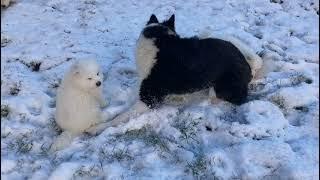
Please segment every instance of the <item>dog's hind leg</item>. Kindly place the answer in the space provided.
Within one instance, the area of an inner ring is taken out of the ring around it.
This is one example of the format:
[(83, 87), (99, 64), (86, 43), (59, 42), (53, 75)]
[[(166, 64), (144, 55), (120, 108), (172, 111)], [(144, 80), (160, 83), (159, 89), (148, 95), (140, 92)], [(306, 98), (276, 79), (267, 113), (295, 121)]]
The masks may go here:
[(99, 134), (108, 127), (110, 127), (110, 125), (106, 122), (102, 122), (104, 123), (100, 123), (95, 125), (91, 127), (84, 131), (92, 135), (97, 135)]
[(218, 98), (215, 91), (213, 87), (210, 87), (209, 90), (209, 98), (211, 102), (211, 104), (217, 104), (221, 102), (222, 100)]
[(220, 87), (216, 89), (217, 97), (225, 100), (237, 105), (240, 105), (246, 102), (248, 93), (248, 90), (247, 85), (238, 83), (240, 84), (225, 84), (218, 86)]
[(139, 100), (129, 109), (129, 110), (122, 114), (121, 114), (114, 119), (112, 121), (108, 122), (110, 126), (115, 126), (120, 124), (123, 123), (127, 122), (129, 119), (133, 117), (133, 118), (138, 116), (147, 111), (150, 110), (147, 106), (146, 104)]
[(110, 120), (112, 119), (123, 111), (123, 106), (116, 106), (118, 107), (114, 107), (108, 108), (102, 112), (102, 118), (101, 116), (102, 121), (97, 123), (97, 124), (92, 125), (91, 127), (84, 131), (92, 135), (95, 135), (99, 134), (108, 127), (114, 126), (114, 123), (111, 123)]
[(245, 58), (251, 69), (253, 78), (255, 78), (257, 73), (261, 69), (263, 64), (263, 60), (248, 46), (243, 42), (237, 38), (236, 38), (232, 36), (226, 36), (222, 37), (222, 35), (220, 38), (231, 43), (238, 48)]
[(242, 74), (235, 71), (231, 72), (229, 72), (225, 73), (225, 75), (221, 77), (215, 82), (215, 86), (214, 86), (217, 97), (235, 104), (239, 105), (245, 103), (248, 95), (248, 87), (249, 75), (247, 74), (242, 73)]
[(102, 122), (106, 122), (111, 120), (112, 119), (116, 116), (124, 111), (126, 107), (124, 106), (117, 106), (115, 107), (109, 107), (102, 111)]

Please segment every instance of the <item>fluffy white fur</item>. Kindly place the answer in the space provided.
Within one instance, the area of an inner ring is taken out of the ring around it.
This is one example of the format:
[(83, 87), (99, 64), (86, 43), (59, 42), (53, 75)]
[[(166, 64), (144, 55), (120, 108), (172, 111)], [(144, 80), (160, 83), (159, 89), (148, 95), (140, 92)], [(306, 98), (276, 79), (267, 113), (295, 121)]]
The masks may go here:
[[(93, 60), (83, 60), (77, 62), (71, 66), (70, 70), (66, 73), (57, 92), (56, 109), (56, 122), (64, 132), (57, 139), (53, 146), (54, 150), (60, 149), (67, 145), (76, 136), (84, 132), (89, 132), (94, 130), (95, 125), (102, 123), (105, 118), (100, 108), (106, 105), (106, 103), (102, 95), (102, 89), (103, 75), (97, 62)], [(100, 82), (100, 86), (96, 85)]]
[(142, 80), (149, 75), (150, 71), (155, 63), (156, 61), (156, 56), (158, 51), (159, 51), (157, 47), (155, 46), (153, 41), (152, 39), (148, 39), (146, 38), (141, 34), (137, 42), (136, 53), (136, 60), (137, 70), (139, 75), (140, 81)]

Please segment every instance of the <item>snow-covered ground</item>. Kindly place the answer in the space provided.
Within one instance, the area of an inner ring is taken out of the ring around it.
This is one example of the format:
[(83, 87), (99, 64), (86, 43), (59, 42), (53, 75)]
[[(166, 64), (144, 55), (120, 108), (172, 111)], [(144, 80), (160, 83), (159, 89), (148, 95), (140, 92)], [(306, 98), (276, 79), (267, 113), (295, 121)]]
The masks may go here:
[[(142, 0), (16, 0), (7, 8), (1, 10), (1, 178), (10, 180), (15, 179), (192, 179), (294, 179), (312, 180), (319, 178), (319, 51), (319, 0), (199, 0), (195, 1), (175, 0), (154, 1)], [(183, 105), (166, 105), (154, 111), (142, 115), (118, 127), (105, 129), (99, 136), (83, 135), (74, 140), (71, 146), (53, 154), (47, 152), (54, 139), (60, 132), (54, 121), (56, 89), (65, 71), (71, 63), (81, 58), (96, 58), (103, 68), (105, 76), (105, 95), (109, 102), (109, 108), (124, 103), (130, 104), (133, 100), (137, 78), (134, 57), (135, 44), (140, 32), (152, 13), (156, 14), (160, 20), (170, 17), (173, 12), (176, 16), (176, 30), (182, 36), (206, 35), (204, 36), (234, 35), (245, 42), (263, 57), (265, 64), (272, 64), (264, 76), (250, 84), (250, 102), (240, 106), (234, 106), (225, 102), (213, 105), (206, 99)]]

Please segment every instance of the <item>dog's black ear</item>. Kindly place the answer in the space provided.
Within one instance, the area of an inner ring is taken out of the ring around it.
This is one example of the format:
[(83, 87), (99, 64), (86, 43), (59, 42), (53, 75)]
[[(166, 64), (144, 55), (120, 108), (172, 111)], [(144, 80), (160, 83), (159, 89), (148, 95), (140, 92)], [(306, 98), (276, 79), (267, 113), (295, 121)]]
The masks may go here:
[(147, 21), (147, 25), (151, 24), (152, 23), (159, 23), (158, 19), (157, 18), (154, 14), (152, 14), (148, 22)]
[(175, 30), (175, 15), (173, 14), (170, 18), (162, 23), (164, 25), (172, 29), (173, 30)]

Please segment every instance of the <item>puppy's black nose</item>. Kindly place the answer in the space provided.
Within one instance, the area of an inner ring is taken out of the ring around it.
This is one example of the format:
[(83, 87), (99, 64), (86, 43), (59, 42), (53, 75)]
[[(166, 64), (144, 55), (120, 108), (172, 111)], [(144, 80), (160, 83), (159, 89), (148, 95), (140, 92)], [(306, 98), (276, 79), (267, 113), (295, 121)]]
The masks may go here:
[(96, 86), (98, 86), (98, 88), (101, 84), (101, 81), (97, 81), (99, 82), (96, 82)]

